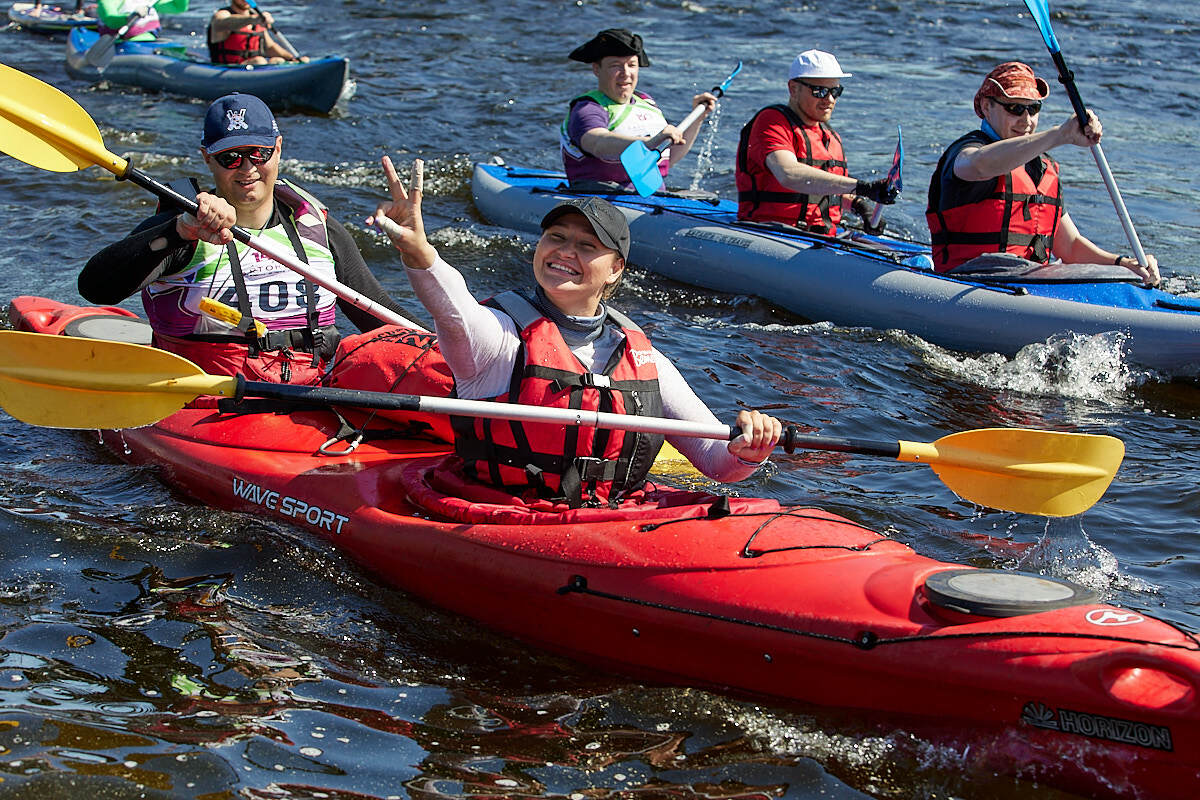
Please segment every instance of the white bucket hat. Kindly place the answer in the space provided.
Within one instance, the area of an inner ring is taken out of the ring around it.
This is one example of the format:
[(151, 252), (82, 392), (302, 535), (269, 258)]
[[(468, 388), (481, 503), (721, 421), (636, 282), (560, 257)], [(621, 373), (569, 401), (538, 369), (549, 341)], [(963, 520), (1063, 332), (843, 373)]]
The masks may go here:
[(789, 73), (789, 80), (800, 78), (840, 78), (851, 77), (852, 73), (843, 72), (837, 60), (832, 54), (814, 49), (809, 49), (797, 55), (791, 66)]

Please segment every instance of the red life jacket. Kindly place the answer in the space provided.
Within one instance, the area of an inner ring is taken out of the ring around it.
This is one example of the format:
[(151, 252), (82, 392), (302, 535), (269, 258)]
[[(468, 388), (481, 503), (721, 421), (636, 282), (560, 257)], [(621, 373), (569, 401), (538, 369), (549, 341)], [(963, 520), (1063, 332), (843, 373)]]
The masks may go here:
[(789, 106), (781, 104), (761, 109), (742, 129), (738, 146), (735, 176), (739, 202), (738, 219), (767, 222), (780, 222), (804, 227), (814, 232), (833, 235), (842, 216), (841, 194), (814, 196), (793, 191), (779, 183), (765, 163), (749, 163), (749, 138), (755, 122), (760, 115), (769, 110), (781, 112), (793, 128), (793, 151), (799, 162), (833, 174), (845, 176), (849, 174), (840, 137), (832, 128), (824, 123), (818, 123), (819, 137), (810, 136), (813, 131)]
[(991, 191), (980, 200), (943, 208), (944, 202), (955, 203), (954, 198), (942, 199), (942, 175), (953, 166), (947, 163), (947, 154), (961, 152), (957, 145), (964, 142), (986, 144), (994, 141), (980, 131), (973, 131), (955, 142), (943, 155), (931, 180), (926, 218), (931, 233), (932, 255), (936, 272), (945, 272), (985, 253), (1008, 252), (1034, 262), (1047, 263), (1050, 259), (1053, 242), (1062, 213), (1062, 203), (1058, 164), (1044, 154), (1038, 157), (1044, 167), (1041, 179), (1035, 184), (1024, 165), (994, 179)]
[[(215, 64), (238, 64), (257, 56), (266, 56), (266, 28), (259, 17), (233, 32), (222, 42), (214, 43), (211, 37), (211, 21), (208, 29), (207, 38), (211, 61)], [(224, 9), (234, 14), (234, 9), (230, 6)]]
[[(618, 503), (623, 495), (642, 488), (664, 436), (550, 423), (454, 417), (455, 449), (464, 463), (464, 474), (478, 481), (518, 493), (531, 489), (540, 497), (564, 501), (571, 507)], [(569, 349), (556, 325), (518, 293), (508, 291), (486, 302), (514, 318), (522, 341), (508, 392), (493, 399), (543, 407), (661, 416), (662, 406), (657, 370), (652, 357), (650, 342), (634, 322), (610, 308), (604, 325), (617, 325), (625, 335), (625, 342), (616, 349), (602, 372), (588, 372)]]

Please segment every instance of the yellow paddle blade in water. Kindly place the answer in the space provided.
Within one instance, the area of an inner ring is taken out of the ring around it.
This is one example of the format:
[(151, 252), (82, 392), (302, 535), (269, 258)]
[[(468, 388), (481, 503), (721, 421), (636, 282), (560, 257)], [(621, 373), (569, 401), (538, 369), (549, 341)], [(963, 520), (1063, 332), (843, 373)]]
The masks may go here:
[(59, 172), (70, 172), (96, 164), (119, 176), (124, 175), (129, 163), (108, 151), (105, 147), (97, 125), (81, 106), (61, 91), (25, 73), (0, 63), (0, 151), (38, 168)]
[(983, 506), (1045, 516), (1070, 516), (1081, 513), (1096, 503), (1108, 488), (1124, 457), (1124, 444), (1120, 439), (1108, 436), (1025, 429), (992, 428), (966, 431), (945, 436), (932, 443), (901, 442), (898, 460), (929, 464), (946, 485), (961, 497)]
[(165, 351), (147, 346), (25, 332), (0, 331), (0, 404), (12, 417), (33, 425), (73, 429), (115, 429), (148, 426), (178, 410), (199, 395), (234, 395), (236, 379), (208, 376), (190, 361)]

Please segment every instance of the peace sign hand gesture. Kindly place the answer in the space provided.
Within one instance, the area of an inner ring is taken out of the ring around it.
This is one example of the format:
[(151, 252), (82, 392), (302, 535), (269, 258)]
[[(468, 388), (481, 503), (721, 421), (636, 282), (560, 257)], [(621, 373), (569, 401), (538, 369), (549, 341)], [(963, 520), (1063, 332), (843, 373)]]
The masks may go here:
[(392, 201), (379, 204), (374, 215), (367, 218), (366, 223), (377, 227), (387, 235), (393, 244), (401, 253), (403, 263), (408, 267), (416, 269), (429, 269), (437, 259), (437, 251), (427, 240), (422, 220), (421, 209), (423, 178), (423, 160), (414, 159), (409, 187), (406, 192), (390, 158), (384, 155), (382, 162)]

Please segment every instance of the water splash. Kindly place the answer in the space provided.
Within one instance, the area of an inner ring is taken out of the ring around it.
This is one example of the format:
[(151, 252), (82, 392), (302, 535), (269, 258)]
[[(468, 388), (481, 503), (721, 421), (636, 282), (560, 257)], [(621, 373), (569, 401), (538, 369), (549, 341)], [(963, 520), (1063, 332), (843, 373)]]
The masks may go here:
[(712, 174), (713, 170), (717, 136), (723, 107), (721, 103), (717, 103), (715, 110), (708, 117), (704, 132), (701, 136), (700, 149), (696, 159), (696, 166), (690, 183), (688, 187), (689, 191), (699, 191), (702, 180)]
[(1156, 587), (1140, 579), (1122, 572), (1117, 557), (1105, 547), (1091, 540), (1083, 526), (1081, 516), (1048, 520), (1042, 537), (1017, 560), (1017, 569), (1069, 580), (1092, 590), (1102, 597), (1110, 596), (1115, 590), (1128, 590), (1138, 592), (1156, 591)]
[(964, 380), (989, 388), (1032, 394), (1114, 402), (1123, 400), (1126, 393), (1149, 378), (1148, 374), (1133, 369), (1125, 362), (1124, 351), (1128, 336), (1118, 331), (1090, 335), (1068, 333), (1055, 335), (1045, 342), (1030, 344), (1020, 350), (1011, 360), (997, 353), (968, 356), (950, 352), (926, 343), (921, 348), (924, 359), (930, 366)]

